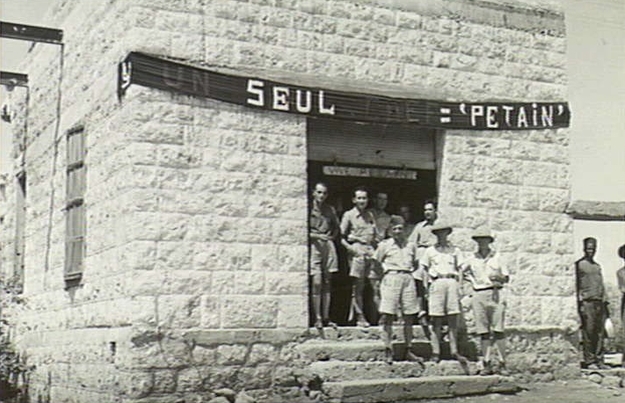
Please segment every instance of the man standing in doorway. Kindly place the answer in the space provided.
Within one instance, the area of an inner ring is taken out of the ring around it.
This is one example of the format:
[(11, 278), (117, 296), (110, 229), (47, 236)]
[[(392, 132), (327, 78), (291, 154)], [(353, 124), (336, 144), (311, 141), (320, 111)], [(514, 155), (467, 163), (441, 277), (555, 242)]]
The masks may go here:
[(590, 237), (583, 239), (584, 257), (575, 262), (576, 284), (576, 291), (581, 324), (583, 348), (583, 359), (582, 368), (595, 369), (605, 369), (610, 368), (603, 363), (603, 337), (605, 317), (605, 312), (607, 300), (602, 275), (602, 268), (594, 259), (598, 241), (594, 238)]
[(312, 205), (309, 218), (310, 266), (310, 273), (312, 280), (312, 299), (315, 318), (315, 327), (320, 330), (325, 325), (336, 327), (334, 323), (330, 321), (329, 312), (331, 300), (331, 276), (338, 271), (338, 259), (334, 242), (339, 232), (339, 224), (337, 215), (333, 207), (325, 203), (328, 196), (328, 188), (326, 184), (320, 182), (315, 185), (312, 196)]
[[(419, 262), (424, 254), (426, 249), (436, 243), (436, 239), (431, 230), (438, 217), (436, 203), (432, 200), (427, 200), (424, 204), (424, 214), (425, 220), (417, 223), (408, 240), (408, 242), (415, 244), (417, 249), (417, 261)], [(417, 293), (421, 305), (425, 312), (420, 317), (422, 321), (421, 325), (426, 336), (430, 338), (430, 331), (427, 322), (427, 315), (425, 314), (428, 310), (428, 289), (429, 279), (426, 271), (422, 269), (419, 263), (417, 269), (413, 274)]]
[(449, 329), (448, 333), (452, 358), (457, 359), (465, 368), (468, 360), (458, 353), (458, 317), (460, 313), (460, 294), (459, 285), (460, 275), (458, 262), (460, 253), (459, 249), (450, 244), (448, 237), (452, 231), (451, 225), (439, 222), (430, 227), (437, 239), (436, 243), (426, 249), (419, 262), (421, 270), (425, 271), (431, 280), (429, 304), (429, 312), (432, 322), (434, 334), (431, 338), (432, 352), (432, 361), (436, 362), (440, 361), (443, 322), (447, 323)]
[(376, 230), (375, 220), (371, 211), (367, 210), (368, 198), (368, 191), (363, 187), (357, 187), (353, 192), (352, 202), (355, 206), (344, 213), (340, 224), (341, 238), (341, 243), (347, 250), (350, 273), (349, 274), (352, 281), (352, 304), (351, 312), (356, 315), (357, 325), (363, 327), (368, 327), (369, 323), (364, 316), (364, 297), (365, 279), (375, 276), (371, 264), (373, 253), (375, 248)]
[(481, 347), (483, 358), (483, 366), (482, 375), (489, 375), (493, 373), (493, 368), (491, 364), (491, 353), (492, 349), (491, 332), (493, 333), (494, 343), (499, 355), (499, 363), (497, 367), (501, 375), (509, 375), (505, 365), (505, 341), (504, 326), (505, 302), (502, 292), (503, 285), (509, 282), (509, 273), (507, 269), (501, 266), (498, 256), (489, 246), (495, 240), (489, 229), (481, 228), (475, 231), (472, 237), (478, 246), (478, 251), (462, 265), (463, 274), (471, 283), (474, 291), (471, 299), (475, 321), (476, 333), (481, 337)]
[(420, 361), (411, 351), (412, 333), (412, 326), (417, 313), (422, 310), (418, 302), (411, 273), (415, 268), (416, 246), (407, 242), (404, 227), (404, 219), (400, 216), (391, 216), (389, 229), (392, 237), (384, 240), (378, 246), (374, 255), (375, 260), (380, 263), (383, 269), (383, 275), (381, 283), (380, 322), (383, 328), (386, 358), (387, 363), (392, 363), (393, 359), (392, 344), (392, 325), (397, 315), (401, 313), (404, 319), (403, 326), (406, 349), (406, 359), (413, 361)]

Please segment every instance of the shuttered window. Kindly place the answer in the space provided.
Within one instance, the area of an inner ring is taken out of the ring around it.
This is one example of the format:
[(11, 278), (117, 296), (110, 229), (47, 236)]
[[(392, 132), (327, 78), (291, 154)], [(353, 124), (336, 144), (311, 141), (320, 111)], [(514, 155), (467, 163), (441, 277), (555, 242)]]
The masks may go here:
[(66, 136), (67, 144), (66, 175), (66, 231), (65, 254), (65, 277), (66, 285), (71, 287), (78, 284), (82, 277), (84, 266), (86, 224), (85, 219), (84, 197), (86, 186), (86, 174), (85, 159), (86, 151), (84, 126), (78, 126), (68, 131)]

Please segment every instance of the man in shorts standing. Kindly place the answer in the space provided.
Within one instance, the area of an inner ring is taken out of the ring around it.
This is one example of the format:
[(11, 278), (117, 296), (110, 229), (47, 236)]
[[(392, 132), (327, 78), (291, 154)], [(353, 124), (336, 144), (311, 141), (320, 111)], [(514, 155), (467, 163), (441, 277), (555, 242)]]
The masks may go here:
[(337, 215), (333, 207), (325, 203), (328, 195), (328, 186), (323, 183), (317, 183), (312, 194), (313, 199), (309, 218), (310, 272), (312, 279), (312, 299), (315, 318), (315, 325), (316, 329), (322, 329), (325, 324), (335, 328), (336, 326), (329, 318), (329, 312), (331, 300), (331, 274), (338, 271), (338, 260), (334, 240), (339, 232), (339, 224)]
[(432, 226), (431, 231), (437, 238), (435, 245), (428, 247), (419, 261), (420, 268), (426, 272), (431, 281), (429, 292), (429, 314), (431, 318), (434, 335), (431, 339), (432, 351), (432, 361), (439, 363), (440, 359), (443, 322), (447, 323), (449, 329), (448, 333), (452, 357), (458, 360), (463, 366), (467, 364), (467, 359), (458, 353), (458, 317), (460, 313), (459, 283), (460, 275), (458, 261), (460, 252), (457, 248), (450, 244), (447, 238), (452, 231), (451, 225), (444, 223), (438, 222)]
[(369, 323), (364, 316), (364, 297), (365, 279), (369, 279), (374, 287), (379, 281), (379, 277), (372, 269), (372, 258), (375, 247), (376, 228), (374, 218), (370, 210), (367, 210), (368, 198), (368, 191), (363, 187), (357, 187), (353, 192), (352, 202), (355, 206), (344, 213), (340, 224), (341, 242), (346, 249), (348, 254), (349, 274), (352, 281), (352, 307), (351, 312), (356, 314), (357, 326), (368, 327)]
[(406, 349), (406, 359), (413, 361), (420, 360), (410, 350), (413, 336), (412, 327), (417, 313), (421, 311), (411, 274), (415, 268), (416, 246), (412, 243), (408, 243), (404, 230), (404, 219), (400, 216), (392, 215), (389, 227), (392, 238), (385, 239), (378, 245), (373, 258), (380, 263), (383, 269), (383, 275), (380, 288), (381, 298), (379, 311), (381, 316), (380, 321), (383, 327), (386, 359), (387, 363), (392, 363), (393, 359), (392, 344), (392, 326), (394, 320), (400, 312), (404, 318), (403, 326)]
[(484, 375), (489, 375), (493, 373), (493, 368), (491, 364), (491, 330), (493, 333), (494, 343), (499, 354), (500, 363), (497, 367), (501, 375), (508, 375), (505, 365), (505, 341), (504, 326), (505, 302), (501, 292), (504, 284), (509, 283), (509, 273), (507, 269), (501, 266), (498, 256), (489, 246), (495, 239), (488, 228), (479, 228), (474, 233), (472, 237), (478, 246), (478, 251), (465, 262), (462, 266), (463, 275), (471, 282), (473, 288), (472, 305), (475, 321), (476, 333), (481, 337), (481, 348), (483, 357), (483, 369), (480, 373)]

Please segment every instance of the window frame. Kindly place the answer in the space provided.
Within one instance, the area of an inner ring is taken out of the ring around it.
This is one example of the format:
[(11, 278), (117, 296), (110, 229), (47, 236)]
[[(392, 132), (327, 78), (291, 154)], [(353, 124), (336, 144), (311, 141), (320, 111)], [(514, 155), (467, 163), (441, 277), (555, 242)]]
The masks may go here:
[(84, 201), (86, 186), (86, 171), (85, 160), (86, 156), (85, 129), (83, 125), (78, 125), (66, 131), (66, 200), (64, 209), (65, 213), (65, 247), (64, 278), (67, 289), (78, 285), (82, 279), (84, 268), (84, 263), (86, 248), (86, 217)]

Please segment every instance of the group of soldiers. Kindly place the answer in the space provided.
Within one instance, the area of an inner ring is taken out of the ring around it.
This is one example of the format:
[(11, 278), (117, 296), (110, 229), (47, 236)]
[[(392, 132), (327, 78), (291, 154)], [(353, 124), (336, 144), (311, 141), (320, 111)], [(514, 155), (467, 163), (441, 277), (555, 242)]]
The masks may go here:
[(372, 208), (368, 209), (369, 191), (363, 187), (354, 188), (352, 195), (353, 207), (342, 215), (340, 221), (333, 207), (327, 204), (328, 186), (322, 182), (314, 186), (310, 218), (310, 272), (312, 283), (312, 298), (315, 327), (336, 326), (329, 318), (332, 273), (338, 272), (338, 256), (334, 241), (338, 239), (346, 252), (351, 283), (351, 312), (358, 326), (365, 327), (371, 326), (364, 315), (364, 288), (368, 281), (373, 291), (372, 302), (379, 312), (379, 323), (383, 328), (387, 363), (393, 363), (392, 342), (392, 324), (398, 317), (402, 318), (407, 360), (420, 361), (411, 350), (413, 324), (420, 324), (431, 343), (432, 350), (431, 361), (440, 362), (444, 325), (446, 325), (452, 358), (465, 365), (467, 360), (458, 351), (458, 324), (461, 311), (460, 301), (463, 280), (471, 281), (473, 292), (471, 297), (477, 333), (481, 336), (483, 374), (491, 374), (495, 366), (491, 365), (491, 351), (497, 351), (499, 359), (496, 368), (505, 375), (504, 317), (505, 305), (500, 289), (509, 281), (509, 272), (500, 264), (497, 254), (489, 247), (495, 238), (487, 228), (477, 229), (472, 237), (477, 245), (477, 252), (464, 259), (461, 252), (447, 240), (453, 229), (450, 224), (438, 220), (436, 203), (430, 200), (424, 203), (424, 220), (412, 225), (408, 220), (409, 210), (406, 206), (400, 207), (398, 216), (385, 212), (389, 196), (382, 192), (376, 194)]

